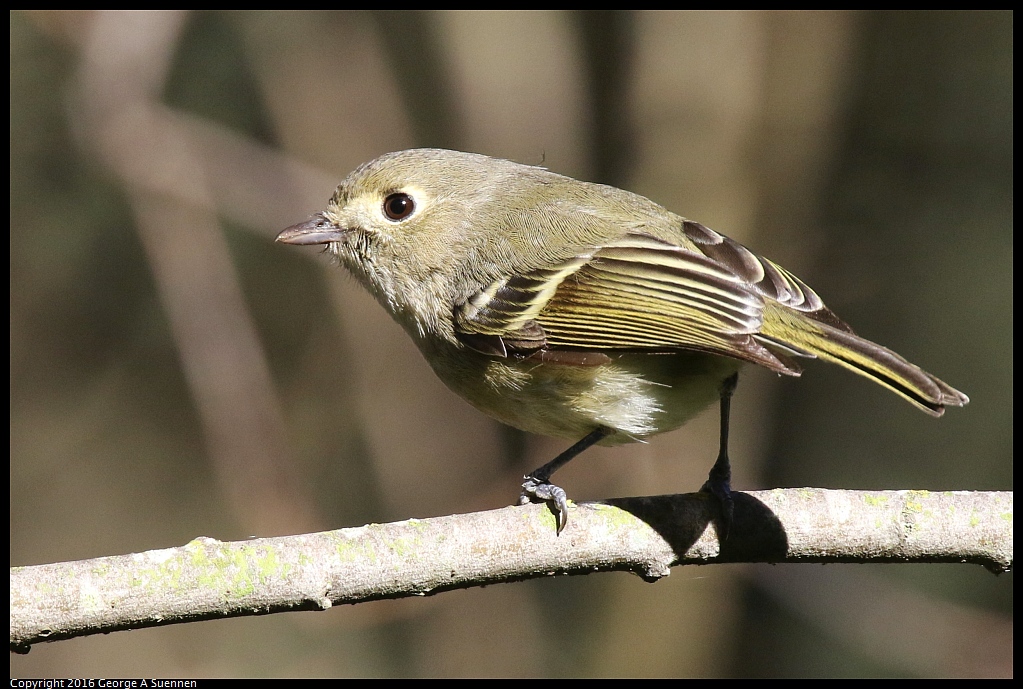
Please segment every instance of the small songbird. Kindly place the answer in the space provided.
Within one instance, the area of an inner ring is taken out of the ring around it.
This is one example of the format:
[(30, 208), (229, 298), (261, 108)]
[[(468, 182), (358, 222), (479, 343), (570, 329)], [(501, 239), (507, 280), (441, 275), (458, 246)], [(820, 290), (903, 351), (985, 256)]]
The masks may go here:
[(410, 335), (442, 382), (490, 417), (525, 431), (577, 440), (574, 446), (524, 478), (520, 503), (535, 499), (551, 501), (562, 531), (567, 521), (567, 494), (549, 481), (556, 469), (593, 444), (612, 445), (637, 441), (677, 428), (716, 401), (721, 405), (721, 449), (703, 489), (717, 497), (723, 510), (719, 526), (726, 536), (732, 513), (727, 443), (730, 399), (742, 364), (754, 363), (784, 375), (800, 376), (799, 358), (817, 358), (841, 365), (893, 391), (929, 414), (940, 417), (946, 406), (965, 406), (968, 397), (888, 349), (855, 335), (807, 285), (786, 270), (711, 229), (673, 213), (642, 196), (608, 186), (578, 181), (543, 169), (476, 154), (434, 149), (414, 149), (387, 154), (356, 169), (340, 184), (323, 212), (280, 233), (276, 241), (297, 245), (324, 244)]

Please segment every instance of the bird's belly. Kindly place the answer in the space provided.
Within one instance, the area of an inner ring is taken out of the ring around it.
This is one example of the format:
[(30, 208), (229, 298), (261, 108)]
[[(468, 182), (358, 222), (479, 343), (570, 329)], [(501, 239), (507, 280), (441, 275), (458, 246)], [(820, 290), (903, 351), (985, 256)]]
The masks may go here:
[(435, 371), (449, 387), (483, 412), (504, 423), (528, 432), (578, 440), (600, 425), (615, 430), (602, 444), (611, 445), (630, 442), (677, 428), (719, 399), (723, 381), (739, 369), (741, 362), (728, 358), (693, 352), (662, 354), (626, 353), (612, 356), (611, 362), (597, 365), (580, 365), (496, 358), (462, 350), (457, 357), (436, 357), (432, 359)]

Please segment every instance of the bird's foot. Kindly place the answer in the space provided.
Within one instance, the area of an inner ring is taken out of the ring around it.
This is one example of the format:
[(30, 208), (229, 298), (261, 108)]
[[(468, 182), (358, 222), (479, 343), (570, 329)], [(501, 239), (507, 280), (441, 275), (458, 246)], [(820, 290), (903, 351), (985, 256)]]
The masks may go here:
[(734, 512), (734, 501), (729, 478), (718, 475), (712, 470), (708, 479), (699, 491), (707, 493), (714, 497), (718, 504), (720, 512), (720, 518), (718, 522), (718, 535), (721, 542), (727, 540), (733, 522)]
[(527, 474), (524, 478), (518, 504), (523, 505), (533, 501), (547, 502), (555, 515), (557, 523), (557, 535), (563, 531), (567, 523), (568, 508), (567, 493), (561, 488), (551, 483), (547, 480), (543, 480)]

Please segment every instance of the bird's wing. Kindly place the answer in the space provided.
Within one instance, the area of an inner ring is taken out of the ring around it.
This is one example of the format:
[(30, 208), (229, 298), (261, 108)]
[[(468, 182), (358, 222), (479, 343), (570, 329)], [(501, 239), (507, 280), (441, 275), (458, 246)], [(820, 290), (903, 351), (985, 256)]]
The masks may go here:
[(713, 353), (753, 362), (783, 373), (798, 374), (799, 368), (789, 356), (803, 354), (773, 341), (759, 339), (767, 299), (834, 326), (845, 327), (804, 283), (774, 264), (753, 254), (737, 243), (698, 224), (685, 221), (684, 230), (698, 250), (689, 249), (637, 232), (554, 266), (510, 277), (488, 286), (455, 309), (456, 332), (465, 344), (485, 353), (504, 356), (562, 352), (665, 351), (690, 350)]

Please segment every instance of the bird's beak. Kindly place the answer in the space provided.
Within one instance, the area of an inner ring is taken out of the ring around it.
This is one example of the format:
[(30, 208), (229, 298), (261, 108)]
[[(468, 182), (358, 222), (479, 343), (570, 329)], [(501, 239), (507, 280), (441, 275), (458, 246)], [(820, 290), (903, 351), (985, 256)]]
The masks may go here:
[(341, 241), (347, 232), (344, 228), (340, 228), (330, 221), (321, 213), (317, 213), (306, 221), (289, 227), (278, 234), (275, 241), (289, 244), (300, 245), (324, 244)]

